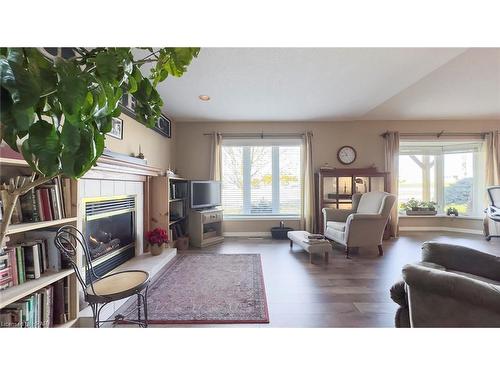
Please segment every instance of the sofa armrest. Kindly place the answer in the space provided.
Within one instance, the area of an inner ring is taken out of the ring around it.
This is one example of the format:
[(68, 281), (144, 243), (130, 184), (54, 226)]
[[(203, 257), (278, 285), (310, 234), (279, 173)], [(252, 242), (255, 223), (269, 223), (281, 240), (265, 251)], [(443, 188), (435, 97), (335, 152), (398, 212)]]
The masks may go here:
[(472, 274), (493, 280), (500, 281), (500, 257), (484, 253), (477, 250), (462, 246), (457, 245), (432, 242), (425, 242), (422, 247), (422, 261), (438, 264), (445, 267), (445, 268)]
[(403, 278), (410, 288), (414, 287), (432, 294), (437, 294), (443, 296), (452, 298), (470, 304), (482, 307), (500, 314), (500, 286), (488, 283), (461, 275), (434, 268), (430, 268), (422, 265), (407, 265), (403, 267)]
[(327, 221), (343, 222), (347, 222), (346, 221), (349, 215), (353, 213), (353, 210), (341, 209), (327, 208), (323, 208), (322, 210), (324, 219), (325, 227)]

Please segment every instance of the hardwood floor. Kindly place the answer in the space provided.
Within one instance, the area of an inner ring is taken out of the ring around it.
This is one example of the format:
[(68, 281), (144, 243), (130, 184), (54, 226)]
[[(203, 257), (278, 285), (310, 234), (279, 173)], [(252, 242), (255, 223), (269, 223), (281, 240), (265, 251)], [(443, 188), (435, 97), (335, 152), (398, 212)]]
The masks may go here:
[[(313, 257), (314, 264), (310, 264), (308, 254), (296, 247), (290, 252), (289, 241), (261, 239), (227, 238), (225, 242), (202, 250), (202, 252), (225, 253), (257, 253), (261, 255), (271, 324), (209, 325), (183, 325), (182, 327), (344, 327), (393, 327), (394, 316), (397, 306), (389, 297), (389, 290), (393, 283), (400, 278), (402, 265), (420, 260), (420, 247), (423, 242), (429, 240), (459, 244), (500, 256), (500, 239), (494, 239), (490, 242), (485, 241), (483, 236), (451, 233), (427, 232), (408, 232), (397, 239), (384, 242), (384, 256), (379, 258), (377, 247), (360, 249), (351, 253), (351, 259), (346, 259), (343, 250), (339, 248), (335, 248), (328, 265), (324, 264), (322, 256)], [(195, 248), (182, 252), (187, 254), (201, 251)], [(170, 325), (154, 325), (154, 327), (167, 327)]]

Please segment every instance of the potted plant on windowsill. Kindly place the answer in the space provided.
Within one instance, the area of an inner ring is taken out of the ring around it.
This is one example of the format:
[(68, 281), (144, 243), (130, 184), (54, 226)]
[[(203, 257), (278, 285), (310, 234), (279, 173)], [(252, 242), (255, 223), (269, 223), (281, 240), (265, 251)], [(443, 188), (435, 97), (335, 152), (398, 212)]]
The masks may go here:
[(149, 246), (150, 251), (153, 256), (160, 255), (162, 252), (166, 244), (168, 244), (168, 236), (166, 230), (161, 228), (155, 228), (154, 230), (147, 232), (146, 236)]
[(426, 215), (437, 215), (436, 207), (436, 203), (432, 201), (421, 201), (414, 198), (410, 198), (406, 203), (402, 203), (401, 208), (405, 211), (407, 216)]

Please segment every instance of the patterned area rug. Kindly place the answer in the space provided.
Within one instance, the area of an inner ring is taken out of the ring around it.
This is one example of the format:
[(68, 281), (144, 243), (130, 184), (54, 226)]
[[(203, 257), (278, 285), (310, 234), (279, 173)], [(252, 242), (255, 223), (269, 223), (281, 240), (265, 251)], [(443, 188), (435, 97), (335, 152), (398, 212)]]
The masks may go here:
[[(177, 256), (172, 263), (156, 280), (149, 288), (148, 295), (148, 321), (152, 324), (231, 323), (269, 323), (269, 318), (260, 255), (256, 254), (196, 254)], [(125, 311), (125, 315), (133, 309), (133, 304)]]

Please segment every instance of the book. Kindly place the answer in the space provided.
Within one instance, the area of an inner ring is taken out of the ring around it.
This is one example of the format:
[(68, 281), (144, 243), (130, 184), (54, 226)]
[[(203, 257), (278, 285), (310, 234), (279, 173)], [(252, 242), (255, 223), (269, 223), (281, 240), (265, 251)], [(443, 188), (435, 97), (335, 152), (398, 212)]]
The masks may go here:
[(26, 279), (25, 270), (24, 253), (24, 249), (23, 247), (19, 245), (20, 246), (16, 246), (16, 254), (18, 270), (18, 276), (19, 284), (25, 283)]
[(44, 221), (48, 221), (53, 220), (53, 219), (50, 201), (50, 197), (49, 190), (46, 188), (40, 188), (42, 189), (38, 189), (38, 190), (40, 194), (40, 198), (43, 215), (42, 214), (43, 218)]
[(53, 284), (53, 324), (63, 324), (65, 321), (64, 317), (65, 315), (65, 305), (64, 298), (65, 294), (64, 289), (64, 280), (59, 280)]
[(68, 178), (63, 178), (61, 179), (62, 185), (62, 192), (64, 209), (65, 213), (65, 217), (67, 218), (71, 217), (71, 180)]
[(65, 212), (64, 203), (64, 199), (63, 197), (61, 177), (57, 176), (56, 178), (55, 176), (55, 180), (56, 186), (55, 184), (56, 195), (58, 206), (58, 215), (60, 219), (61, 219), (66, 217)]
[(4, 269), (0, 270), (0, 290), (2, 290), (12, 286), (12, 268), (9, 266)]
[(36, 222), (40, 221), (39, 212), (37, 203), (36, 198), (36, 193), (34, 188), (27, 193), (19, 198), (21, 203), (22, 218), (23, 222)]
[(40, 278), (41, 274), (40, 261), (39, 252), (39, 248), (38, 244), (34, 242), (22, 244), (24, 251), (24, 255), (25, 269), (26, 279), (36, 279)]
[(12, 274), (13, 284), (14, 286), (19, 284), (18, 271), (17, 266), (16, 249), (12, 247), (11, 248), (7, 248), (7, 250), (6, 251), (9, 257), (9, 263), (12, 268)]
[(4, 253), (0, 254), (0, 270), (2, 270), (8, 267), (9, 265), (9, 257), (7, 253)]
[(24, 237), (28, 240), (43, 240), (46, 249), (47, 261), (47, 270), (58, 271), (62, 270), (62, 258), (60, 252), (55, 245), (54, 240), (57, 232), (57, 228), (47, 228), (43, 230), (38, 230), (27, 232)]
[(50, 194), (51, 211), (53, 219), (54, 220), (56, 220), (61, 219), (60, 212), (60, 208), (59, 201), (58, 199), (56, 186), (51, 186), (48, 190)]

